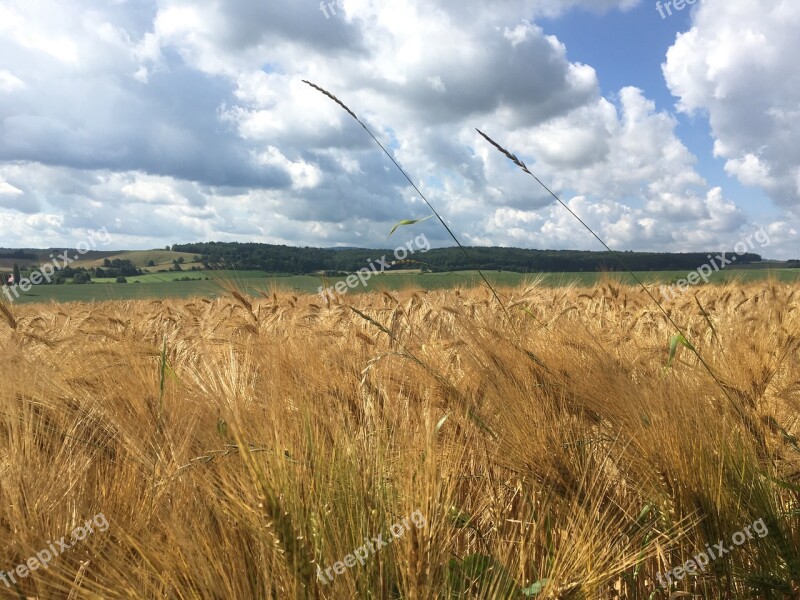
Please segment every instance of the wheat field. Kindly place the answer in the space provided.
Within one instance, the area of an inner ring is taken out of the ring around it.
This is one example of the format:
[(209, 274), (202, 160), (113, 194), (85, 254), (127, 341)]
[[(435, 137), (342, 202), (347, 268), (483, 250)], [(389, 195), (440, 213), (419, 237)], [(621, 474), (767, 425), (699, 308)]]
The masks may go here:
[[(349, 598), (800, 598), (800, 451), (796, 439), (800, 401), (800, 308), (794, 288), (777, 282), (697, 288), (664, 304), (710, 369), (682, 345), (667, 366), (673, 327), (644, 291), (606, 281), (594, 288), (544, 288), (533, 281), (525, 287), (499, 290), (503, 306), (485, 289), (369, 293), (321, 305), (319, 297), (272, 293), (247, 298), (232, 287), (219, 299), (0, 306), (0, 355), (3, 367), (0, 420), (0, 571), (13, 574), (0, 583), (1, 598), (340, 599)], [(37, 569), (27, 560), (101, 512), (108, 523)], [(682, 577), (674, 570), (722, 540), (730, 550)], [(337, 566), (379, 534), (392, 540), (343, 570)], [(395, 537), (390, 527), (405, 521), (405, 532)], [(672, 571), (670, 591), (658, 585)]]

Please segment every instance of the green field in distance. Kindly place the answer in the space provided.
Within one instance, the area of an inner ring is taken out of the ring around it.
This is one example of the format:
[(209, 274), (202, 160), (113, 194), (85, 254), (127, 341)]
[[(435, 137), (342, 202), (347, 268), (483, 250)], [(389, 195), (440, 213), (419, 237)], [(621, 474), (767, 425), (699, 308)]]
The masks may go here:
[[(202, 297), (212, 298), (224, 293), (223, 283), (233, 284), (248, 294), (268, 294), (277, 289), (299, 293), (315, 293), (323, 283), (322, 276), (272, 276), (260, 271), (233, 272), (184, 271), (173, 273), (154, 273), (128, 278), (128, 284), (118, 284), (110, 280), (98, 280), (90, 284), (43, 285), (35, 286), (27, 293), (22, 293), (13, 301), (22, 303), (92, 301)], [(375, 290), (396, 290), (405, 288), (442, 289), (477, 286), (482, 283), (476, 271), (463, 271), (455, 273), (394, 272), (375, 276), (369, 280), (368, 285), (349, 289), (349, 294)], [(500, 271), (488, 271), (484, 273), (494, 286), (513, 287), (535, 282), (548, 286), (576, 285), (584, 287), (593, 285), (603, 278), (611, 278), (623, 284), (635, 284), (629, 274), (592, 272), (524, 274)], [(728, 269), (713, 274), (711, 283), (734, 281), (750, 282), (772, 278), (790, 283), (800, 281), (800, 269), (772, 269), (750, 270)], [(647, 284), (665, 285), (687, 276), (685, 271), (636, 272), (639, 278)], [(340, 278), (326, 278), (327, 286), (334, 286)], [(176, 281), (188, 277), (193, 281)], [(3, 294), (2, 299), (9, 302)]]

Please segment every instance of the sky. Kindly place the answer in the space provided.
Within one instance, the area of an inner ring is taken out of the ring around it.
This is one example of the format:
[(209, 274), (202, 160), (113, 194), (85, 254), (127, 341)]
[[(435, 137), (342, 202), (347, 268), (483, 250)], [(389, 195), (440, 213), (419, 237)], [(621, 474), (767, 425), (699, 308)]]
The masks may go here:
[(679, 252), (732, 250), (739, 242), (768, 259), (800, 258), (800, 72), (794, 63), (800, 54), (800, 3), (794, 0), (669, 0), (549, 0), (249, 0), (0, 0), (0, 247), (75, 247), (100, 229), (111, 234), (109, 249), (146, 249), (187, 242), (232, 241), (327, 247), (348, 246), (391, 248), (423, 232), (435, 247), (454, 244), (441, 225), (432, 219), (388, 235), (396, 221), (427, 217), (431, 212), (364, 131), (344, 110), (302, 82), (305, 78), (332, 92), (352, 109), (393, 154), (464, 244), (547, 249), (603, 249), (573, 216), (477, 134), (479, 128), (516, 155), (613, 249)]

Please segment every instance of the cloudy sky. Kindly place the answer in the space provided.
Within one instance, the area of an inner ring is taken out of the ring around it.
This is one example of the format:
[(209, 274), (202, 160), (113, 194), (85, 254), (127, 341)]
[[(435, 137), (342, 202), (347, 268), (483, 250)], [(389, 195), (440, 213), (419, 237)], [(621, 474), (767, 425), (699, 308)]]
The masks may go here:
[[(795, 0), (702, 0), (680, 11), (646, 0), (338, 0), (323, 8), (317, 0), (0, 0), (0, 247), (75, 246), (92, 229), (108, 228), (113, 248), (142, 249), (189, 241), (248, 241), (323, 246), (392, 246), (386, 235), (397, 220), (424, 217), (430, 213), (361, 128), (344, 111), (300, 81), (312, 80), (343, 99), (393, 152), (466, 245), (599, 249), (595, 241), (559, 206), (476, 134), (478, 127), (519, 156), (615, 249), (681, 251), (729, 249), (764, 226), (771, 243), (757, 251), (770, 258), (800, 258), (800, 73), (795, 63), (800, 51), (800, 3)], [(439, 226), (432, 221), (395, 234), (399, 243), (423, 230), (436, 245), (451, 245)]]

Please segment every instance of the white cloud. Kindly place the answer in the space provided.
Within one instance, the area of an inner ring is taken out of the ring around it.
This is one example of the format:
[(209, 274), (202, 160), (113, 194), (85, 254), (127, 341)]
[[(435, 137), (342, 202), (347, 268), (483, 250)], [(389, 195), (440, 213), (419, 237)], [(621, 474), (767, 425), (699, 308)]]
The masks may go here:
[(678, 109), (687, 113), (700, 112), (708, 115), (715, 140), (715, 155), (727, 160), (726, 171), (746, 185), (760, 186), (778, 204), (789, 207), (797, 205), (800, 198), (797, 175), (800, 164), (800, 146), (796, 143), (800, 132), (800, 81), (794, 59), (800, 52), (800, 3), (784, 0), (705, 0), (698, 8), (692, 29), (679, 37), (667, 54), (664, 72), (668, 84), (678, 99)]
[(0, 92), (12, 92), (26, 88), (25, 82), (6, 70), (0, 70)]
[(22, 47), (48, 56), (49, 58), (68, 65), (77, 65), (79, 61), (78, 44), (63, 27), (64, 23), (73, 20), (67, 17), (68, 7), (52, 2), (21, 2), (11, 0), (0, 7), (0, 36), (12, 40)]
[(770, 175), (770, 167), (758, 157), (751, 153), (747, 153), (743, 157), (731, 159), (726, 162), (725, 167), (726, 172), (737, 177), (740, 181), (746, 185), (768, 187), (775, 184)]
[(0, 196), (16, 196), (24, 194), (21, 190), (10, 184), (2, 179), (0, 179)]
[[(741, 210), (697, 172), (697, 160), (678, 137), (676, 117), (658, 109), (644, 91), (630, 86), (604, 96), (593, 66), (572, 61), (565, 45), (536, 22), (576, 8), (598, 11), (631, 8), (637, 0), (344, 0), (344, 12), (326, 20), (315, 2), (228, 0), (156, 0), (140, 4), (78, 0), (77, 6), (42, 1), (7, 0), (0, 8), (0, 216), (19, 220), (17, 244), (31, 246), (31, 239), (66, 242), (79, 227), (110, 228), (119, 242), (147, 247), (171, 242), (216, 239), (328, 245), (382, 245), (392, 223), (429, 212), (362, 130), (341, 108), (300, 81), (309, 78), (342, 97), (393, 151), (466, 242), (503, 245), (598, 248), (566, 212), (474, 133), (476, 125), (518, 154), (615, 248), (686, 250), (737, 239), (746, 222)], [(750, 185), (762, 185), (785, 203), (800, 187), (795, 138), (779, 131), (794, 132), (798, 108), (784, 51), (792, 48), (791, 26), (782, 23), (776, 40), (762, 34), (771, 20), (793, 22), (794, 8), (779, 7), (767, 18), (755, 9), (723, 9), (720, 25), (705, 14), (719, 0), (706, 0), (694, 30), (676, 41), (664, 69), (684, 111), (709, 112), (716, 136), (715, 153), (726, 161), (726, 171)], [(770, 223), (786, 248), (800, 225), (790, 215)], [(759, 118), (742, 119), (748, 101), (755, 103)], [(36, 217), (49, 224), (40, 235), (28, 228)], [(747, 36), (730, 24), (753, 18)], [(774, 86), (752, 98), (752, 82)]]
[(321, 180), (321, 174), (318, 168), (302, 160), (290, 160), (277, 148), (273, 146), (268, 146), (265, 150), (257, 155), (257, 160), (259, 164), (277, 166), (287, 171), (291, 174), (293, 181), (292, 188), (298, 190), (317, 187)]

